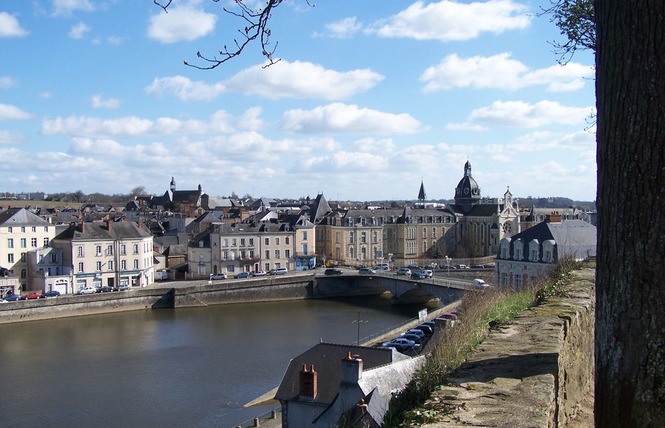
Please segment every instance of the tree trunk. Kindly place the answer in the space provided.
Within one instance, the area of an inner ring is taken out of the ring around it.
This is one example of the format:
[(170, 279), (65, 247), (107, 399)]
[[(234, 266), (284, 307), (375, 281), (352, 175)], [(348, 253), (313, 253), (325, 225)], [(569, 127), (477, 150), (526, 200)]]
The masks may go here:
[(597, 43), (596, 58), (597, 73), (596, 88), (597, 95), (598, 237), (596, 320), (595, 418), (597, 427), (632, 427), (663, 426), (665, 417), (665, 0), (596, 0)]

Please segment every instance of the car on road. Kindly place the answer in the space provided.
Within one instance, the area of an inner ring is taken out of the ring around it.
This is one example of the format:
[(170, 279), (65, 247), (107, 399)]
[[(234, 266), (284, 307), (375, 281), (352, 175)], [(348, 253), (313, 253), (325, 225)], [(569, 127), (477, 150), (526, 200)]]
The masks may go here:
[(250, 276), (249, 272), (240, 272), (234, 276), (234, 278), (239, 279), (245, 278), (249, 278)]
[(288, 269), (284, 267), (281, 267), (273, 269), (268, 273), (271, 275), (282, 275), (288, 273)]
[(37, 291), (33, 292), (31, 292), (23, 296), (23, 299), (26, 300), (33, 300), (38, 299), (41, 297), (41, 293)]
[(41, 298), (51, 298), (60, 296), (60, 292), (56, 290), (50, 290), (48, 291), (44, 291), (46, 292), (42, 293)]
[(366, 267), (362, 267), (364, 268), (360, 268), (358, 272), (360, 274), (366, 274), (370, 275), (372, 274), (376, 274), (376, 271), (373, 269)]
[(12, 294), (5, 296), (5, 298), (4, 299), (9, 302), (14, 301), (18, 301), (23, 300), (20, 294)]
[(411, 271), (409, 268), (401, 267), (403, 268), (399, 268), (396, 273), (398, 275), (402, 275), (409, 276), (411, 275)]
[(403, 334), (413, 334), (420, 337), (421, 339), (422, 340), (423, 340), (427, 337), (425, 333), (421, 330), (415, 329), (411, 329), (407, 331)]
[(334, 268), (329, 268), (324, 271), (325, 276), (326, 275), (342, 275), (343, 273), (344, 272), (340, 269)]
[(97, 293), (97, 288), (93, 287), (85, 287), (81, 289), (80, 289), (78, 293), (79, 294), (83, 295), (88, 294), (93, 294)]
[(266, 274), (266, 272), (261, 270), (257, 271), (255, 271), (250, 274), (255, 277), (265, 276)]
[(393, 339), (388, 343), (394, 343), (402, 346), (407, 349), (416, 349), (420, 348), (420, 345), (413, 341), (402, 337), (398, 337), (398, 338)]
[(432, 278), (433, 276), (433, 270), (429, 269), (427, 269), (423, 270), (423, 271), (428, 278)]
[(414, 279), (426, 279), (427, 277), (427, 275), (422, 271), (414, 271), (413, 273), (412, 271), (411, 277)]
[(99, 294), (100, 293), (106, 293), (114, 291), (113, 287), (109, 286), (103, 286), (98, 289)]
[(213, 280), (219, 280), (226, 279), (227, 277), (227, 275), (223, 273), (218, 273), (216, 274), (211, 274), (210, 279)]

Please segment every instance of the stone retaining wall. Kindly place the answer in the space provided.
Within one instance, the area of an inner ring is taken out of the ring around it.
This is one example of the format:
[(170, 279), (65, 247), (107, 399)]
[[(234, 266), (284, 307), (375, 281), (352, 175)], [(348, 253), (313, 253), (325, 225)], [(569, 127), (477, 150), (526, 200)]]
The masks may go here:
[(492, 331), (476, 351), (451, 377), (448, 384), (435, 391), (425, 407), (436, 411), (438, 422), (424, 425), (429, 428), (472, 426), (521, 428), (526, 427), (565, 427), (578, 411), (583, 400), (593, 387), (594, 319), (594, 289), (595, 271), (592, 266), (573, 273), (575, 283), (565, 288), (565, 297), (550, 297), (544, 304), (524, 312), (516, 318)]

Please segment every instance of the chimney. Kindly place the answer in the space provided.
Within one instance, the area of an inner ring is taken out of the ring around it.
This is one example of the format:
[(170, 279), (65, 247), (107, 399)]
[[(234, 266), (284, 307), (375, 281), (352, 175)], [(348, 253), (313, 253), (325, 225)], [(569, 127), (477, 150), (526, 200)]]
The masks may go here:
[(358, 355), (352, 355), (350, 351), (349, 351), (346, 358), (342, 359), (341, 378), (341, 383), (349, 383), (356, 384), (362, 377), (363, 366), (363, 362)]
[(546, 217), (545, 221), (549, 223), (560, 223), (562, 219), (561, 214), (557, 211), (552, 211), (550, 214), (546, 215)]
[(300, 397), (306, 398), (311, 400), (315, 399), (318, 393), (318, 375), (314, 368), (313, 363), (310, 367), (310, 370), (307, 369), (307, 364), (303, 363), (302, 369), (299, 373), (299, 393)]

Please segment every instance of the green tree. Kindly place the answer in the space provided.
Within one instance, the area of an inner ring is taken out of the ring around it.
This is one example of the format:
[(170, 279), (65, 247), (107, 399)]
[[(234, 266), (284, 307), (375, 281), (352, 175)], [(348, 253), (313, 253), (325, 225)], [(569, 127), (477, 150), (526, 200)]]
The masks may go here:
[(594, 0), (550, 0), (549, 7), (542, 9), (544, 15), (548, 15), (550, 19), (559, 29), (561, 33), (565, 38), (564, 42), (554, 41), (551, 42), (560, 58), (561, 63), (567, 63), (578, 50), (595, 50), (596, 40), (596, 36), (594, 4)]

